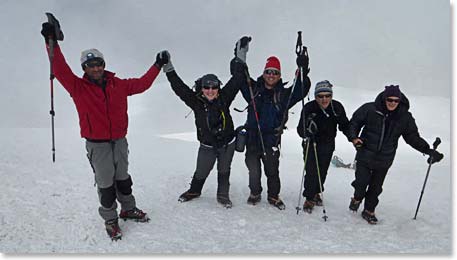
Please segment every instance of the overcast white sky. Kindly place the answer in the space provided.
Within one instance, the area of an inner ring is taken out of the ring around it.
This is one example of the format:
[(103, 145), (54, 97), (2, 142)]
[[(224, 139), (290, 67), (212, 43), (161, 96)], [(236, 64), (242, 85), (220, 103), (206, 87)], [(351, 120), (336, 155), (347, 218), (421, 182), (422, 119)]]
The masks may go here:
[[(0, 4), (3, 33), (0, 39), (0, 66), (3, 94), (0, 100), (4, 107), (0, 126), (45, 127), (49, 124), (49, 65), (40, 33), (41, 25), (46, 19), (45, 12), (52, 12), (59, 19), (65, 35), (65, 41), (61, 45), (68, 62), (76, 74), (81, 75), (79, 56), (82, 49), (97, 48), (104, 53), (107, 63), (107, 69), (116, 72), (119, 77), (134, 77), (142, 75), (154, 61), (156, 53), (164, 48), (169, 50), (178, 73), (189, 83), (203, 74), (214, 73), (225, 79), (229, 78), (228, 64), (233, 54), (234, 43), (241, 35), (251, 35), (253, 39), (248, 57), (248, 63), (252, 77), (260, 75), (267, 57), (271, 55), (277, 55), (282, 63), (284, 81), (292, 81), (295, 64), (295, 44), (298, 29), (303, 31), (303, 42), (309, 49), (312, 84), (326, 78), (338, 86), (356, 89), (382, 89), (387, 84), (400, 84), (402, 90), (410, 95), (451, 96), (451, 35), (450, 2), (443, 0), (389, 0), (381, 1), (351, 0), (331, 1), (291, 0), (287, 1), (273, 0), (233, 0), (211, 1), (203, 0), (181, 1), (154, 1), (138, 0), (134, 1), (46, 0), (39, 1), (11, 0), (2, 0)], [(56, 111), (61, 120), (66, 111), (74, 111), (71, 100), (56, 81)], [(169, 101), (161, 99), (158, 93), (150, 95), (156, 105)], [(167, 79), (161, 74), (157, 82), (163, 82)]]
[[(434, 96), (451, 98), (451, 11), (449, 1), (443, 0), (263, 0), (209, 0), (167, 1), (137, 0), (133, 1), (109, 0), (0, 0), (1, 17), (0, 58), (0, 75), (2, 79), (0, 101), (0, 127), (49, 127), (49, 65), (41, 33), (41, 23), (46, 20), (45, 12), (52, 12), (60, 20), (66, 39), (61, 45), (68, 62), (76, 74), (82, 75), (79, 62), (80, 51), (90, 48), (97, 48), (105, 54), (107, 69), (116, 72), (119, 77), (138, 77), (153, 63), (158, 50), (169, 49), (176, 69), (188, 84), (203, 74), (215, 73), (225, 82), (229, 75), (228, 63), (232, 57), (234, 42), (244, 34), (254, 37), (247, 57), (252, 77), (260, 75), (266, 58), (271, 55), (277, 55), (282, 63), (284, 81), (292, 81), (295, 64), (295, 44), (298, 29), (303, 31), (303, 42), (309, 48), (312, 83), (326, 79), (334, 83), (338, 98), (344, 95), (338, 93), (341, 89), (353, 91), (355, 96), (373, 90), (381, 91), (386, 84), (399, 84), (404, 92), (418, 100), (414, 105), (420, 115), (427, 114), (427, 105), (434, 104)], [(155, 87), (143, 95), (129, 100), (131, 119), (139, 108), (138, 101), (155, 117), (169, 109), (189, 110), (172, 94), (164, 75), (159, 75)], [(73, 126), (69, 139), (76, 138), (79, 131), (76, 112), (69, 96), (56, 80), (55, 85), (56, 127)], [(14, 148), (22, 151), (13, 151), (12, 161), (25, 159), (24, 153), (41, 162), (42, 146), (37, 147), (27, 140), (12, 139), (4, 136), (9, 141), (2, 143), (5, 153)], [(424, 123), (422, 116), (418, 118), (420, 129), (428, 136), (440, 136), (449, 122), (446, 113), (436, 113), (436, 118)], [(195, 130), (191, 120), (163, 124), (175, 131)], [(57, 142), (59, 154), (66, 154), (66, 158), (74, 158), (74, 145), (67, 149)], [(131, 120), (133, 136), (140, 138), (138, 126), (146, 120)], [(78, 169), (82, 160), (66, 161), (75, 165), (71, 170)], [(360, 100), (360, 104), (345, 104), (346, 108), (358, 107), (367, 100)], [(59, 139), (70, 132), (57, 129)], [(25, 150), (31, 147), (41, 152), (35, 153)], [(450, 102), (445, 104), (434, 112), (446, 108)], [(27, 129), (21, 136), (34, 133)], [(418, 154), (410, 151), (411, 156)], [(26, 173), (30, 169), (24, 166)]]

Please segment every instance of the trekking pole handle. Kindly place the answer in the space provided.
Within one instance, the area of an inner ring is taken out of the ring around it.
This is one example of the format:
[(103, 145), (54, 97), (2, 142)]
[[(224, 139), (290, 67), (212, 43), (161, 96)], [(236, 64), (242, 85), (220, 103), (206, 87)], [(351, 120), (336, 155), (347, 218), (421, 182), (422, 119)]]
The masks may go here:
[(438, 137), (437, 136), (433, 144), (433, 149), (436, 150), (438, 146), (441, 142), (441, 139)]
[(298, 33), (296, 47), (296, 53), (297, 55), (301, 54), (302, 50), (302, 32), (300, 31), (296, 32)]

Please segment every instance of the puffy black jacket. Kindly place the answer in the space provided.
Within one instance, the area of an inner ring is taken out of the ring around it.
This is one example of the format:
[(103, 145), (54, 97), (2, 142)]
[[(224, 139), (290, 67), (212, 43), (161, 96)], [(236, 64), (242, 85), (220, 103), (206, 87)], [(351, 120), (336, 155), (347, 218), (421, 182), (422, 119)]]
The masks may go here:
[[(250, 78), (255, 98), (254, 99), (259, 118), (259, 123), (263, 138), (264, 144), (267, 147), (272, 147), (280, 144), (280, 139), (281, 135), (277, 131), (281, 124), (284, 115), (284, 111), (289, 109), (306, 96), (310, 87), (310, 81), (308, 77), (304, 77), (304, 91), (302, 91), (300, 77), (299, 74), (295, 83), (296, 85), (293, 93), (291, 93), (293, 87), (285, 88), (283, 87), (288, 83), (283, 83), (282, 78), (272, 90), (265, 88), (265, 83), (263, 78), (261, 75), (257, 80), (257, 82)], [(261, 149), (260, 137), (259, 139), (256, 116), (253, 108), (248, 84), (244, 82), (244, 86), (240, 89), (244, 98), (249, 104), (246, 125), (247, 133), (248, 131), (247, 145), (254, 146)], [(288, 107), (286, 108), (290, 94), (292, 96)]]
[(420, 152), (424, 153), (428, 152), (430, 148), (428, 143), (424, 139), (420, 137), (415, 121), (412, 115), (409, 111), (409, 101), (404, 94), (401, 94), (401, 101), (396, 109), (391, 112), (387, 110), (383, 96), (383, 91), (376, 98), (374, 102), (367, 103), (363, 105), (355, 111), (350, 121), (349, 130), (349, 136), (350, 140), (358, 137), (361, 129), (363, 128), (360, 138), (363, 142), (363, 147), (357, 150), (356, 160), (361, 161), (369, 162), (373, 160), (386, 163), (386, 166), (390, 166), (394, 159), (398, 145), (398, 139), (402, 136), (409, 145)]
[(195, 123), (197, 130), (197, 139), (203, 144), (217, 148), (223, 147), (232, 141), (235, 135), (233, 122), (229, 108), (239, 90), (241, 85), (246, 81), (246, 77), (242, 74), (236, 72), (223, 88), (219, 90), (219, 96), (211, 102), (204, 97), (201, 92), (196, 93), (182, 81), (175, 71), (167, 72), (166, 74), (173, 90), (185, 103), (188, 106), (194, 111), (195, 119)]
[(317, 144), (322, 145), (326, 145), (333, 147), (332, 152), (335, 146), (335, 138), (337, 134), (337, 127), (347, 137), (349, 137), (348, 127), (349, 123), (344, 107), (339, 101), (333, 99), (330, 104), (324, 111), (315, 100), (311, 101), (307, 103), (301, 113), (300, 120), (297, 129), (299, 136), (303, 138), (312, 136), (309, 132), (304, 132), (303, 125), (303, 117), (306, 118), (306, 126), (308, 126), (311, 119), (314, 121), (317, 127), (317, 132), (312, 135)]

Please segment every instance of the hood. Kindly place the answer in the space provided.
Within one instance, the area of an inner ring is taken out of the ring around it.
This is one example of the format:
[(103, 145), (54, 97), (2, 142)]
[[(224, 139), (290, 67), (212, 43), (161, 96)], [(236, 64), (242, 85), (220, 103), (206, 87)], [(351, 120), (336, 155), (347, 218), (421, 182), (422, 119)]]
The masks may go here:
[[(380, 93), (379, 93), (376, 98), (374, 103), (377, 109), (384, 113), (387, 113), (387, 110), (383, 96), (384, 92), (384, 91)], [(406, 112), (409, 110), (410, 106), (409, 101), (406, 96), (402, 93), (401, 94), (401, 99), (399, 105), (395, 111), (399, 111), (401, 113)]]

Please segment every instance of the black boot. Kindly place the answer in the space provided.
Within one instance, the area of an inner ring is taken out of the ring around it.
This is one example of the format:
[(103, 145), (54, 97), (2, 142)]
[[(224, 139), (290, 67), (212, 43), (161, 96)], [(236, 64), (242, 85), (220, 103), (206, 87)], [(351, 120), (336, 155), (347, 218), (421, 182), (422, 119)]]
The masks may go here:
[(202, 193), (197, 193), (193, 192), (190, 190), (187, 191), (180, 195), (179, 199), (177, 200), (181, 202), (186, 202), (199, 197), (201, 194)]
[(247, 203), (253, 205), (255, 205), (261, 201), (261, 194), (256, 195), (251, 193), (247, 200)]
[(227, 195), (218, 194), (217, 197), (217, 202), (219, 203), (226, 208), (230, 208), (232, 207), (232, 203), (227, 193)]
[(278, 197), (274, 197), (270, 196), (269, 198), (268, 196), (268, 202), (272, 205), (279, 209), (279, 210), (283, 210), (285, 209), (285, 205), (282, 200)]
[(354, 212), (358, 212), (357, 211), (361, 203), (361, 200), (356, 200), (355, 198), (351, 198), (350, 205), (349, 204), (349, 209)]
[(183, 202), (189, 201), (198, 197), (201, 195), (201, 191), (205, 182), (205, 179), (201, 180), (194, 178), (193, 178), (191, 182), (191, 185), (189, 190), (180, 195), (178, 201)]
[(363, 210), (362, 214), (361, 214), (364, 219), (370, 224), (377, 224), (378, 220), (375, 215), (374, 212), (371, 212), (365, 209), (366, 210)]

